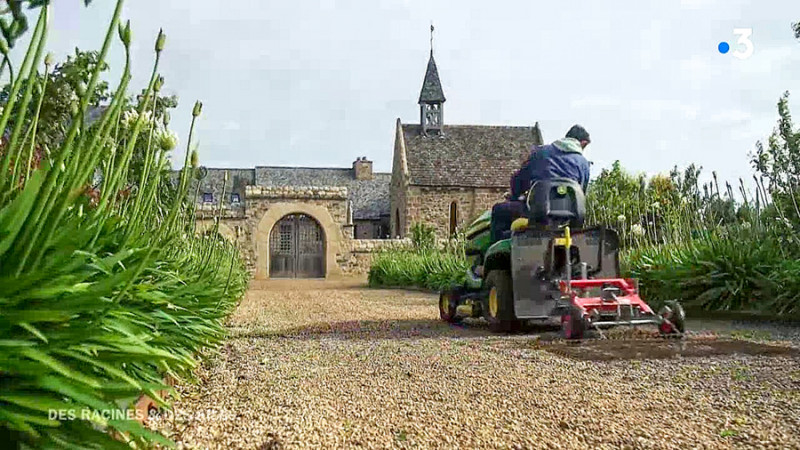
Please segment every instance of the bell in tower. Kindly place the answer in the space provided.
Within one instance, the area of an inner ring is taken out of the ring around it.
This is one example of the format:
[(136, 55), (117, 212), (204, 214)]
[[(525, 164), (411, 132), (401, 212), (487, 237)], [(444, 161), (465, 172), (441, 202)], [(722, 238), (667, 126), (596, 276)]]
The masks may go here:
[(431, 25), (431, 51), (429, 60), (418, 103), (420, 106), (422, 134), (440, 134), (443, 126), (443, 103), (446, 101), (442, 88), (433, 54), (433, 25)]

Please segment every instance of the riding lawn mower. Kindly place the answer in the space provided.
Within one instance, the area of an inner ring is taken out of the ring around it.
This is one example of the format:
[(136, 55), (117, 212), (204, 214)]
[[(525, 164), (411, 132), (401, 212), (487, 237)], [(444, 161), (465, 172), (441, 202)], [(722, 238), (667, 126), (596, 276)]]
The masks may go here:
[(514, 331), (527, 322), (543, 324), (560, 323), (562, 335), (567, 339), (583, 339), (589, 330), (596, 330), (601, 336), (604, 329), (623, 326), (655, 325), (663, 336), (682, 336), (685, 331), (685, 313), (679, 302), (669, 302), (656, 314), (640, 296), (638, 280), (621, 277), (619, 262), (619, 240), (616, 231), (603, 227), (584, 228), (585, 198), (580, 185), (568, 178), (536, 182), (527, 194), (525, 213), (513, 221), (510, 229), (499, 234), (493, 231), (491, 211), (485, 212), (468, 227), (466, 254), (475, 262), (468, 271), (466, 283), (441, 291), (439, 305), (441, 319), (455, 324), (468, 317), (475, 318), (484, 317), (492, 331)]

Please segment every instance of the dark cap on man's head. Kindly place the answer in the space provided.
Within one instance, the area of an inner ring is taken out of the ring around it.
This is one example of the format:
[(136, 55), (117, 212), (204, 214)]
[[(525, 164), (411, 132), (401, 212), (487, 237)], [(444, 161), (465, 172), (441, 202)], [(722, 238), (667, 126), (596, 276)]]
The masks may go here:
[(590, 136), (588, 132), (585, 128), (580, 125), (576, 125), (572, 126), (566, 135), (566, 138), (573, 138), (579, 141), (584, 141), (591, 142)]

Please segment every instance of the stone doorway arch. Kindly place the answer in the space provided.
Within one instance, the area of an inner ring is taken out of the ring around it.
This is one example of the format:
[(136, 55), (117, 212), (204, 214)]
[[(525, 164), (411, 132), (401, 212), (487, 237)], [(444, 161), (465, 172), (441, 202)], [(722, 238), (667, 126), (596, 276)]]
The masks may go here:
[(318, 224), (322, 231), (323, 238), (324, 270), (323, 274), (325, 278), (342, 275), (342, 271), (337, 261), (337, 255), (342, 255), (343, 236), (339, 225), (337, 225), (327, 208), (323, 206), (305, 203), (281, 202), (270, 205), (257, 223), (253, 242), (256, 259), (256, 279), (270, 279), (270, 236), (273, 229), (280, 220), (287, 216), (296, 214), (309, 216)]

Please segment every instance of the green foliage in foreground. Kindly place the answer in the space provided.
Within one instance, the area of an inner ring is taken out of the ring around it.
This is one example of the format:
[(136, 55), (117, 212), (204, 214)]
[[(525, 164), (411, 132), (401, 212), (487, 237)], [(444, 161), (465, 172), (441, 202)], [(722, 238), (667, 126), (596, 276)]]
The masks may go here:
[[(134, 123), (129, 128), (120, 126), (131, 69), (127, 63), (119, 85), (102, 117), (88, 129), (83, 119), (111, 41), (117, 28), (123, 1), (118, 1), (98, 61), (63, 139), (35, 165), (30, 155), (37, 143), (38, 108), (29, 105), (43, 100), (33, 95), (46, 34), (48, 8), (41, 8), (27, 55), (9, 90), (0, 125), (9, 135), (0, 148), (0, 441), (13, 447), (128, 448), (172, 443), (128, 418), (126, 412), (142, 393), (163, 402), (157, 393), (167, 375), (178, 379), (190, 377), (200, 350), (218, 344), (225, 334), (222, 322), (241, 297), (249, 278), (237, 248), (211, 233), (195, 238), (192, 199), (187, 199), (188, 186), (196, 171), (196, 153), (187, 145), (187, 156), (174, 197), (167, 202), (161, 198), (164, 178), (156, 175), (163, 170), (169, 149), (150, 139), (154, 124), (144, 123), (163, 80), (157, 75), (159, 55), (166, 36), (160, 33), (156, 46), (156, 61)], [(127, 175), (140, 138), (147, 139), (140, 181), (131, 193)], [(130, 43), (129, 26), (118, 28), (127, 56)], [(60, 411), (74, 420), (58, 420), (52, 416)], [(201, 108), (199, 101), (193, 112), (192, 128)]]

